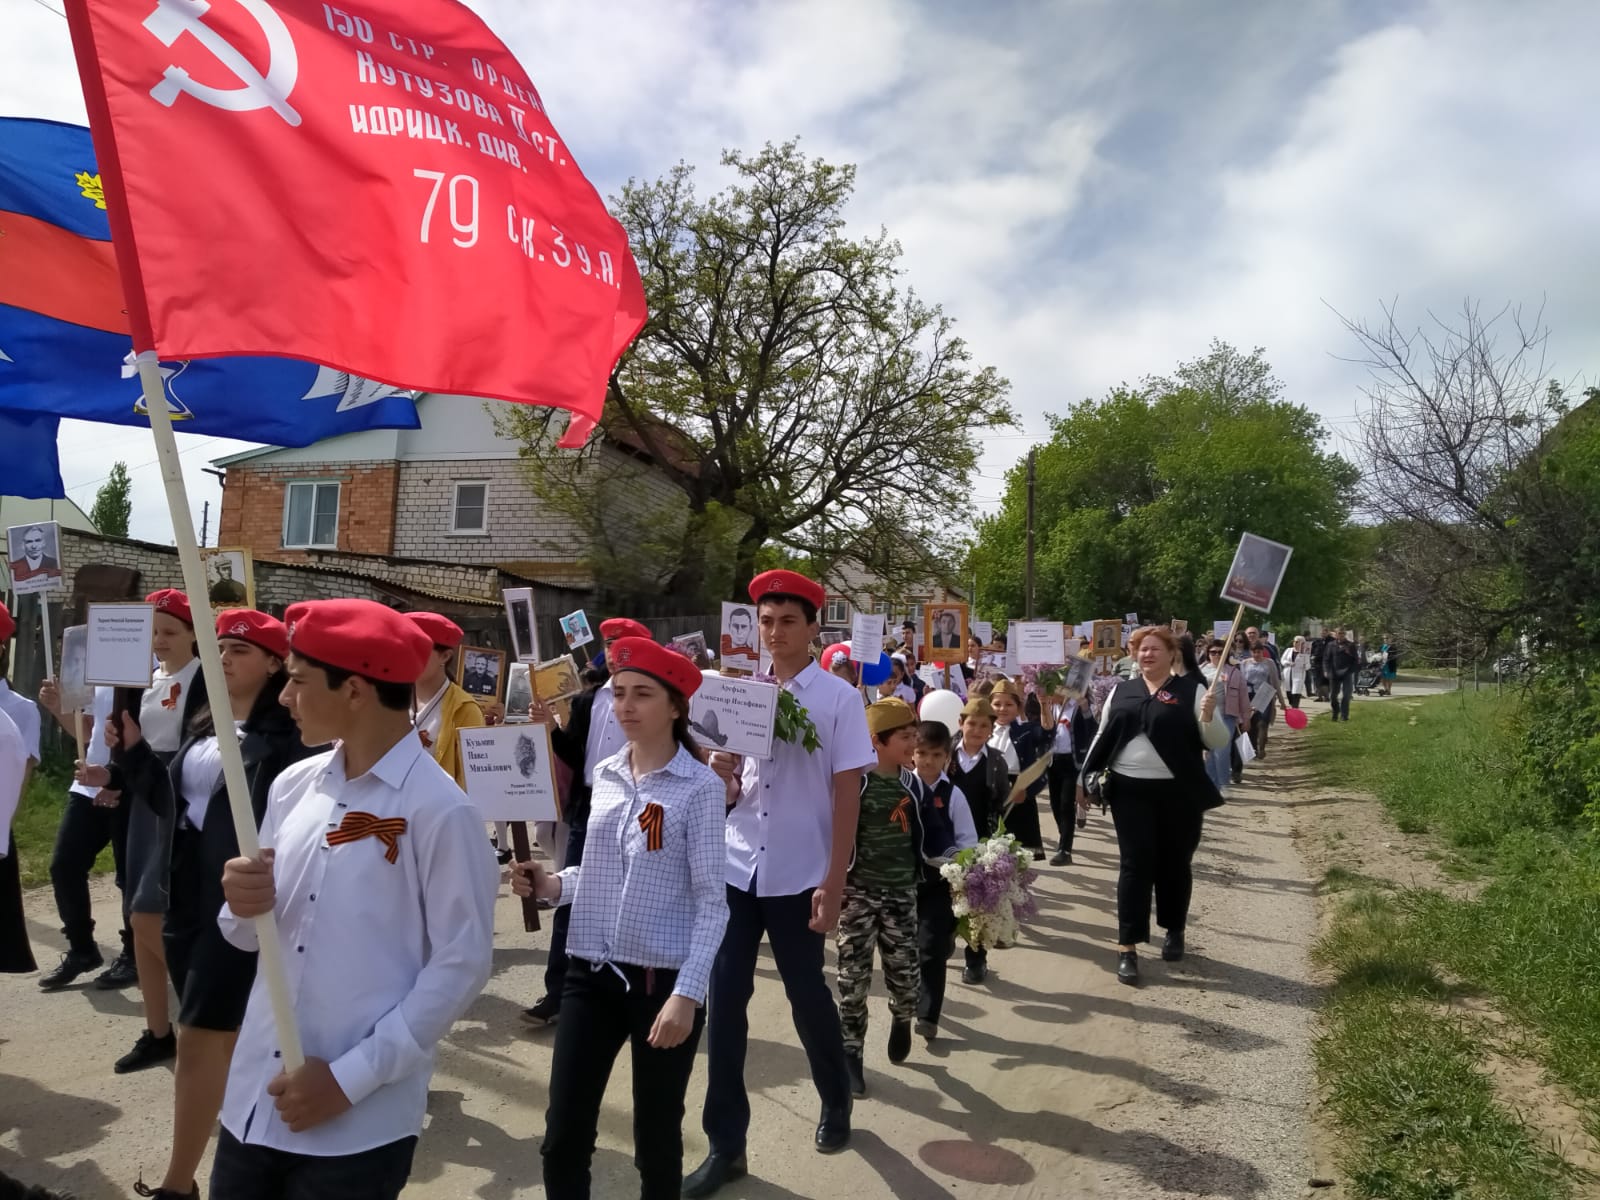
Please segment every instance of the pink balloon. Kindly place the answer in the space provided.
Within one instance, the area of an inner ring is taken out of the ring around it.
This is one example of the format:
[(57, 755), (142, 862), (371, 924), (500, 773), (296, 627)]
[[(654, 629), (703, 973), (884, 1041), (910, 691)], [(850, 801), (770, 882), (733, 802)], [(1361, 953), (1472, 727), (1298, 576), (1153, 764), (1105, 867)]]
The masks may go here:
[(1284, 714), (1285, 722), (1291, 728), (1297, 730), (1304, 729), (1308, 722), (1308, 717), (1305, 711), (1297, 708), (1287, 708)]

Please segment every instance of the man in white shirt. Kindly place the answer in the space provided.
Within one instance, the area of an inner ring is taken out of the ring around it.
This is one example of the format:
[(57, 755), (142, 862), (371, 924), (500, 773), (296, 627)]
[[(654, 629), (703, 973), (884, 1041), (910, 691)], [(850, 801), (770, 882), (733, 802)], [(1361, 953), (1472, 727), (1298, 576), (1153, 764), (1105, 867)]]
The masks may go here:
[(771, 759), (740, 761), (729, 755), (713, 755), (712, 765), (728, 782), (730, 808), (727, 823), (729, 925), (713, 973), (708, 1014), (709, 1081), (703, 1116), (711, 1154), (684, 1183), (684, 1197), (705, 1197), (746, 1173), (745, 1142), (751, 1113), (743, 1075), (748, 1036), (747, 1010), (762, 936), (769, 940), (822, 1105), (814, 1146), (823, 1154), (842, 1150), (850, 1139), (851, 1091), (839, 1014), (824, 972), (824, 936), (837, 925), (846, 873), (855, 839), (862, 771), (877, 760), (858, 693), (841, 679), (823, 671), (810, 659), (809, 648), (826, 595), (822, 586), (791, 571), (771, 571), (757, 577), (750, 586), (762, 638), (781, 686), (794, 695), (815, 727), (820, 747), (808, 752), (801, 743), (775, 742)]
[(24, 738), (8, 715), (0, 709), (0, 973), (29, 973), (37, 969), (28, 938), (26, 919), (23, 911), (19, 866), (10, 834), (12, 821), (20, 802), (25, 780), (30, 767)]
[(272, 788), (261, 830), (262, 856), (232, 859), (224, 870), (223, 934), (243, 950), (257, 949), (254, 916), (276, 916), (289, 988), (306, 1057), (303, 1067), (286, 1072), (272, 1018), (265, 972), (258, 972), (229, 1073), (210, 1193), (233, 1200), (356, 1195), (387, 1200), (405, 1187), (424, 1117), (435, 1046), (480, 992), (490, 975), (494, 902), (500, 875), (475, 809), (423, 746), (410, 721), (413, 687), (432, 651), (431, 639), (402, 615), (369, 600), (335, 600), (292, 605), (285, 615), (292, 642), (283, 699), (308, 745), (338, 743), (338, 747), (285, 769)]

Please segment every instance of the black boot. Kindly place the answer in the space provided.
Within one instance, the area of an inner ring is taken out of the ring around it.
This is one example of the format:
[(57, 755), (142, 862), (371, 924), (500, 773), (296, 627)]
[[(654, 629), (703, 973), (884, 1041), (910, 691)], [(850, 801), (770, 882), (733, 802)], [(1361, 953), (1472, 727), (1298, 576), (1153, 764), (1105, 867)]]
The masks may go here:
[(1184, 934), (1182, 930), (1169, 930), (1166, 936), (1161, 953), (1162, 959), (1167, 962), (1177, 962), (1183, 959), (1185, 951)]
[(713, 1149), (696, 1170), (685, 1179), (682, 1188), (683, 1197), (693, 1200), (711, 1196), (726, 1184), (742, 1178), (747, 1174), (747, 1161), (744, 1154), (725, 1155)]
[(891, 1063), (896, 1064), (902, 1063), (908, 1058), (912, 1045), (912, 1023), (907, 1020), (896, 1020), (892, 1022), (887, 1047), (887, 1054)]
[(866, 1084), (864, 1076), (864, 1062), (863, 1053), (859, 1050), (853, 1051), (847, 1050), (845, 1055), (852, 1096), (863, 1097), (866, 1093)]

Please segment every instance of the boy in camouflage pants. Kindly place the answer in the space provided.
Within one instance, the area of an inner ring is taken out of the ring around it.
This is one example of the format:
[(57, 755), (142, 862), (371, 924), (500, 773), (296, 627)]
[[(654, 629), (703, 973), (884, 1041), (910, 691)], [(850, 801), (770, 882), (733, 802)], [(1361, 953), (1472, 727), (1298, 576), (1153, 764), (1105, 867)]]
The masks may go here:
[(878, 755), (878, 765), (864, 776), (855, 848), (842, 900), (837, 939), (837, 972), (840, 1015), (853, 1095), (865, 1095), (863, 1046), (868, 1022), (867, 1003), (871, 985), (874, 947), (882, 959), (892, 1019), (887, 1051), (891, 1063), (903, 1062), (909, 1053), (920, 984), (917, 937), (917, 895), (920, 818), (909, 771), (917, 746), (916, 712), (902, 700), (889, 698), (867, 706), (867, 720)]

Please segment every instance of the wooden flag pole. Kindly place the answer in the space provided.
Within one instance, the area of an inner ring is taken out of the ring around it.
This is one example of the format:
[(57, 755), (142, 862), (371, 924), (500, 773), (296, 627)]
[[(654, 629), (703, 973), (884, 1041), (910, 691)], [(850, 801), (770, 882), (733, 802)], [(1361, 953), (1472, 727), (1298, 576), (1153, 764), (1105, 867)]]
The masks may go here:
[[(202, 672), (213, 711), (226, 712), (227, 690), (216, 632), (216, 618), (210, 603), (158, 359), (154, 351), (140, 350), (136, 360), (164, 482), (182, 574), (191, 609)], [(255, 918), (259, 947), (258, 968), (266, 983), (285, 1072), (297, 1071), (305, 1061), (288, 987), (278, 930), (272, 912)], [(230, 809), (241, 855), (252, 858), (259, 857), (261, 847), (234, 723), (228, 720), (217, 720), (216, 735)]]

